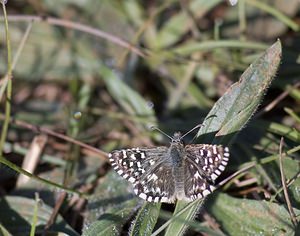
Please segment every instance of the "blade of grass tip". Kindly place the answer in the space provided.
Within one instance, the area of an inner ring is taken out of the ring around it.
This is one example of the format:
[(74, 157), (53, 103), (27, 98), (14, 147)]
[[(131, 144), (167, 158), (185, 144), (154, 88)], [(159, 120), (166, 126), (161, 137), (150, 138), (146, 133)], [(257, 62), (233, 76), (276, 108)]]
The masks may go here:
[(38, 209), (41, 199), (40, 200), (39, 195), (36, 191), (35, 196), (35, 203), (33, 211), (33, 214), (31, 226), (30, 236), (35, 236), (36, 227), (38, 218)]
[[(205, 200), (201, 199), (200, 200), (196, 200), (196, 201), (189, 205), (189, 203), (182, 201), (178, 201), (176, 205), (175, 210), (174, 212), (177, 213), (182, 212), (181, 214), (177, 214), (172, 217), (173, 221), (168, 227), (166, 231), (165, 236), (184, 235), (185, 231), (186, 231), (190, 221), (192, 221), (200, 208), (201, 208)], [(180, 221), (176, 220), (176, 219), (180, 218)]]
[(291, 205), (291, 204), (288, 193), (286, 183), (286, 181), (283, 168), (282, 159), (283, 159), (282, 154), (282, 149), (284, 140), (283, 137), (282, 137), (280, 141), (279, 156), (279, 163), (281, 176), (281, 180), (283, 189), (284, 195), (290, 216), (292, 224), (293, 224), (295, 228), (298, 224), (297, 220), (296, 215)]
[(129, 235), (130, 236), (134, 236), (141, 235), (145, 236), (147, 235), (151, 235), (152, 232), (154, 228), (158, 218), (161, 206), (161, 203), (154, 204), (146, 202), (145, 202), (139, 211), (133, 223), (130, 228)]
[(7, 2), (3, 1), (2, 2), (2, 6), (4, 15), (5, 27), (6, 38), (7, 50), (7, 87), (6, 92), (5, 111), (5, 119), (2, 128), (0, 143), (0, 156), (2, 156), (4, 146), (7, 134), (11, 113), (11, 108), (12, 88), (12, 72), (11, 55), (11, 51), (10, 38), (9, 33), (7, 16), (5, 4)]
[[(228, 90), (215, 104), (212, 109), (206, 117), (196, 137), (202, 135), (202, 139), (209, 143), (224, 141), (225, 136), (227, 138), (226, 143), (233, 139), (235, 134), (246, 124), (255, 111), (273, 78), (280, 61), (281, 51), (281, 44), (279, 40), (274, 44), (259, 58), (252, 64), (247, 69), (243, 74), (238, 82), (232, 85)], [(169, 225), (167, 231), (175, 233), (176, 232), (171, 229), (176, 228), (180, 231), (174, 235), (182, 235), (187, 227), (187, 223), (174, 222)], [(196, 204), (184, 215), (184, 222), (188, 222), (192, 220), (197, 213), (200, 206)], [(177, 214), (179, 210), (186, 207), (187, 203), (179, 203), (180, 205), (176, 206), (174, 214)], [(215, 135), (220, 137), (223, 139), (216, 140)]]
[(152, 234), (150, 235), (152, 236), (156, 236), (169, 226), (172, 222), (176, 220), (176, 217), (181, 216), (184, 212), (188, 210), (193, 206), (197, 204), (198, 204), (199, 200), (197, 200), (193, 202), (188, 204), (187, 206), (179, 210), (178, 211), (175, 215), (174, 213), (171, 219), (170, 219), (161, 226)]

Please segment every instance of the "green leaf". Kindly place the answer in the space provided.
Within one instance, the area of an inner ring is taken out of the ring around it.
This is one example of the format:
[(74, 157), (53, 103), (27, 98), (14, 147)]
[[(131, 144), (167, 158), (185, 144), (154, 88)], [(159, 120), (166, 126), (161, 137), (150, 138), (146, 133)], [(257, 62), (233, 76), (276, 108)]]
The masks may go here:
[(215, 104), (207, 116), (200, 130), (197, 135), (198, 136), (206, 134), (205, 139), (206, 142), (211, 142), (214, 138), (214, 136), (222, 136), (236, 133), (238, 131), (243, 127), (254, 113), (260, 103), (276, 72), (281, 58), (281, 45), (280, 41), (275, 42), (265, 53), (252, 64), (247, 69), (242, 75), (239, 81), (232, 85), (227, 91)]
[(130, 235), (135, 236), (140, 235), (144, 236), (149, 235), (151, 235), (157, 221), (159, 215), (161, 204), (159, 203), (155, 204), (146, 202), (144, 204), (137, 215), (136, 218), (131, 227), (129, 236)]
[(133, 194), (131, 189), (132, 187), (129, 182), (123, 179), (113, 171), (110, 171), (105, 177), (101, 183), (96, 189), (92, 199), (89, 200), (88, 207), (87, 215), (85, 225), (87, 226), (83, 233), (84, 236), (95, 235), (119, 235), (122, 230), (122, 227), (129, 221), (140, 205), (140, 199)]
[[(8, 196), (0, 199), (0, 220), (2, 231), (4, 227), (11, 235), (29, 235), (31, 229), (32, 219), (34, 214), (33, 210), (37, 202), (34, 200), (22, 197)], [(54, 209), (44, 204), (39, 205), (36, 226), (36, 233), (40, 234), (50, 218)], [(58, 233), (63, 232), (68, 235), (72, 235), (74, 236), (78, 235), (63, 219), (59, 214), (54, 223), (50, 228), (49, 231)]]
[[(228, 90), (215, 104), (207, 116), (202, 126), (197, 135), (198, 138), (202, 134), (201, 140), (209, 143), (213, 142), (219, 142), (222, 140), (214, 140), (215, 136), (224, 136), (222, 142), (227, 141), (228, 142), (232, 139), (234, 134), (241, 129), (248, 121), (255, 111), (272, 80), (280, 61), (281, 51), (281, 45), (280, 41), (277, 41), (259, 58), (252, 64), (248, 68), (243, 74), (238, 82), (232, 85)], [(176, 235), (182, 235), (188, 225), (185, 223), (180, 224), (177, 222), (173, 222), (168, 227), (167, 232), (171, 231), (171, 229), (176, 227), (180, 229)], [(198, 211), (199, 207), (198, 205), (194, 205), (185, 215), (185, 221), (188, 222), (192, 220)], [(187, 203), (178, 203), (181, 205), (176, 207), (174, 214), (176, 214), (183, 208), (187, 206)], [(224, 140), (225, 134), (227, 139)]]
[[(209, 210), (213, 215), (226, 233), (233, 236), (237, 235), (294, 235), (294, 231), (289, 214), (285, 207), (277, 204), (264, 201), (251, 200), (247, 199), (239, 199), (231, 197), (225, 194), (218, 194), (208, 205)], [(300, 210), (294, 208), (296, 215), (300, 215)]]

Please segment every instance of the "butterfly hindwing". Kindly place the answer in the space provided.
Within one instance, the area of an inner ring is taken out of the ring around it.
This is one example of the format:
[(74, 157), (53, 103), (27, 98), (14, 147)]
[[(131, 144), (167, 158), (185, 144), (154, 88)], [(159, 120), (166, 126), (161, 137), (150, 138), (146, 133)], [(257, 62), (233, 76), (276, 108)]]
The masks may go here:
[(224, 171), (226, 166), (229, 159), (229, 149), (220, 145), (198, 144), (194, 144), (192, 145), (186, 145), (185, 147), (187, 158), (197, 166), (202, 174), (204, 176), (209, 179), (213, 181)]

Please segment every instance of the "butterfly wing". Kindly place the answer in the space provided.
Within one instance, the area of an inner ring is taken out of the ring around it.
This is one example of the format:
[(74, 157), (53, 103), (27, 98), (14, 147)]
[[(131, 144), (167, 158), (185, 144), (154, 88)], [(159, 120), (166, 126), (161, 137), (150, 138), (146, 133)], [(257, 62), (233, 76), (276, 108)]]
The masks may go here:
[(162, 147), (148, 148), (138, 148), (116, 151), (109, 154), (109, 157), (111, 164), (118, 174), (133, 184), (135, 193), (141, 198), (150, 202), (171, 202), (175, 201), (175, 184), (172, 175), (172, 164), (167, 154), (168, 152), (168, 148), (163, 146)]
[(222, 146), (203, 144), (185, 145), (186, 156), (184, 168), (185, 168), (185, 197), (190, 201), (200, 198), (204, 198), (204, 197), (212, 192), (215, 188), (213, 185), (215, 180), (224, 170), (226, 166), (229, 159), (229, 150), (227, 147), (223, 148)]

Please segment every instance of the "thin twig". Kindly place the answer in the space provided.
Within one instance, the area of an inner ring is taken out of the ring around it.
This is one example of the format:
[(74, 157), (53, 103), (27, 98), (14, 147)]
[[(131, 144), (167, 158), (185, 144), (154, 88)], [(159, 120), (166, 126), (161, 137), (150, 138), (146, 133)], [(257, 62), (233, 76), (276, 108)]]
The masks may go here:
[(243, 168), (237, 171), (230, 176), (220, 182), (216, 185), (216, 188), (219, 188), (224, 185), (232, 179), (242, 173), (248, 170), (249, 169), (253, 168), (256, 164), (257, 163), (253, 162)]
[(284, 195), (288, 209), (291, 219), (292, 224), (296, 227), (298, 223), (296, 217), (295, 213), (291, 205), (291, 204), (288, 193), (286, 183), (286, 181), (283, 168), (282, 159), (282, 151), (283, 141), (283, 137), (282, 137), (280, 142), (279, 157), (279, 163), (280, 167), (281, 179)]
[[(35, 125), (30, 124), (26, 122), (18, 120), (11, 118), (10, 121), (10, 123), (17, 125), (17, 126), (31, 130), (37, 133), (42, 133), (58, 138), (85, 148), (98, 154), (106, 158), (107, 157), (107, 153), (92, 146), (72, 138), (63, 134), (58, 133), (47, 128), (42, 127)], [(4, 118), (2, 114), (0, 114), (0, 120)]]
[(47, 235), (47, 232), (51, 226), (52, 226), (55, 221), (55, 220), (58, 215), (59, 211), (67, 196), (67, 193), (65, 192), (61, 192), (56, 202), (50, 217), (47, 222), (44, 228), (44, 235)]
[(255, 119), (256, 118), (267, 112), (268, 112), (273, 109), (276, 105), (286, 97), (287, 97), (292, 90), (298, 88), (300, 86), (300, 82), (297, 82), (297, 83), (290, 87), (285, 91), (282, 93), (269, 104), (261, 110), (255, 115)]

